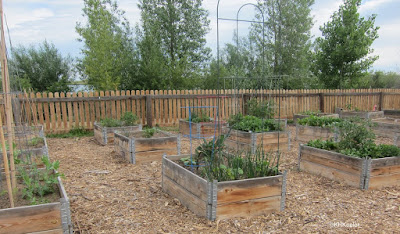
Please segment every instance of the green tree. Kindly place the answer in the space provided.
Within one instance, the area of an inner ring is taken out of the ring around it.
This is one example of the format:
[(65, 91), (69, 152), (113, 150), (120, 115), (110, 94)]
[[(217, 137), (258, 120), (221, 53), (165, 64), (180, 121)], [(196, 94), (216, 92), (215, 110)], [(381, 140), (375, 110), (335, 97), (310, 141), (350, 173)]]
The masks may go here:
[(324, 84), (326, 88), (346, 88), (357, 87), (360, 79), (366, 75), (367, 71), (378, 58), (378, 56), (368, 56), (374, 51), (370, 48), (374, 40), (378, 38), (378, 32), (379, 27), (374, 26), (376, 15), (370, 16), (366, 19), (357, 12), (362, 0), (344, 0), (344, 4), (340, 6), (339, 11), (333, 13), (330, 21), (326, 23), (320, 28), (323, 38), (316, 38), (316, 44), (315, 65), (314, 72)]
[[(262, 53), (264, 48), (265, 73), (272, 76), (283, 75), (290, 78), (285, 81), (286, 86), (291, 86), (295, 84), (289, 84), (294, 80), (296, 81), (303, 77), (307, 77), (311, 75), (310, 71), (311, 61), (311, 35), (310, 31), (313, 24), (311, 14), (311, 7), (314, 3), (314, 0), (258, 0), (258, 4), (263, 11), (265, 20), (264, 29), (264, 41), (262, 33), (262, 24), (253, 24), (251, 30), (251, 36), (256, 42), (258, 48), (258, 52), (257, 56), (259, 60), (263, 60)], [(258, 21), (262, 20), (261, 14), (257, 14), (256, 17)]]
[(98, 90), (123, 89), (128, 89), (135, 84), (137, 76), (137, 53), (134, 46), (133, 34), (128, 21), (124, 16), (124, 12), (118, 9), (117, 2), (110, 0), (84, 0), (83, 16), (87, 18), (85, 24), (78, 22), (75, 29), (80, 36), (78, 40), (83, 42), (85, 47), (81, 50), (83, 57), (79, 62), (78, 68), (82, 76), (87, 82), (91, 86)]
[(68, 85), (71, 81), (71, 66), (72, 60), (69, 56), (63, 57), (55, 46), (51, 43), (44, 41), (43, 43), (38, 45), (37, 47), (32, 45), (28, 47), (20, 46), (13, 50), (12, 50), (10, 62), (10, 74), (12, 74), (12, 89), (17, 90), (31, 88), (35, 91), (40, 92), (46, 91), (53, 92), (63, 92), (70, 91)]
[[(138, 6), (141, 11), (141, 24), (142, 32), (138, 44), (140, 51), (140, 70), (141, 76), (148, 76), (152, 80), (151, 84), (158, 86), (157, 88), (187, 88), (191, 86), (193, 80), (199, 77), (206, 64), (205, 62), (209, 59), (210, 49), (206, 47), (206, 43), (205, 36), (209, 29), (209, 21), (207, 18), (208, 13), (202, 6), (202, 0), (168, 0), (164, 1), (152, 0), (141, 0)], [(154, 68), (158, 69), (158, 71), (152, 69)]]

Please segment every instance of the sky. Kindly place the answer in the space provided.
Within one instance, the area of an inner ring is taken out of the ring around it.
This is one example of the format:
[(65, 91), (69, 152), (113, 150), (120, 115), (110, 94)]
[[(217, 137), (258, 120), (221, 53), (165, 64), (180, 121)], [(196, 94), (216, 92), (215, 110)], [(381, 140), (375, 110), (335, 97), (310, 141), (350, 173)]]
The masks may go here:
[[(82, 43), (78, 42), (79, 35), (75, 31), (76, 22), (84, 22), (85, 18), (82, 16), (83, 0), (3, 0), (5, 14), (8, 27), (6, 34), (8, 47), (10, 47), (9, 38), (13, 47), (20, 45), (26, 46), (35, 45), (46, 40), (54, 44), (63, 55), (70, 55), (74, 57), (79, 57)], [(390, 71), (400, 73), (400, 13), (400, 0), (363, 0), (359, 10), (362, 17), (367, 17), (373, 14), (377, 14), (375, 25), (380, 27), (378, 33), (380, 37), (373, 42), (374, 55), (378, 55), (379, 59), (374, 63), (372, 70)], [(314, 39), (321, 36), (320, 27), (329, 20), (332, 13), (338, 10), (344, 0), (315, 0), (311, 13), (314, 18), (314, 25), (311, 31)], [(216, 54), (217, 46), (217, 31), (216, 27), (217, 9), (217, 0), (203, 0), (203, 5), (209, 12), (210, 26), (211, 30), (206, 37), (208, 45)], [(223, 18), (236, 18), (236, 11), (245, 3), (255, 3), (257, 0), (220, 0), (219, 16)], [(138, 0), (118, 0), (119, 8), (125, 11), (126, 15), (132, 26), (140, 21), (140, 12), (137, 6)], [(230, 41), (236, 28), (236, 22), (223, 21), (219, 23), (220, 45)], [(240, 13), (240, 18), (251, 20), (254, 13), (253, 8), (246, 6)], [(243, 36), (246, 34), (248, 25), (242, 22), (239, 27), (239, 34)]]

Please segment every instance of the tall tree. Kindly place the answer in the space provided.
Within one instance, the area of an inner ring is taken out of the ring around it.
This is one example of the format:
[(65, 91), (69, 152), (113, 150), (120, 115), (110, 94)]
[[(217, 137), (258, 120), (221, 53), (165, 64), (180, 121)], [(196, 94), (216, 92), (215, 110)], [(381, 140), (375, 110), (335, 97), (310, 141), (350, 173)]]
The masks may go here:
[(25, 88), (31, 88), (35, 91), (40, 92), (46, 91), (55, 92), (63, 92), (70, 91), (68, 84), (70, 84), (71, 78), (71, 65), (72, 59), (69, 57), (63, 57), (54, 44), (44, 41), (43, 43), (38, 45), (37, 47), (33, 45), (29, 47), (20, 46), (13, 50), (10, 62), (10, 71), (12, 75), (12, 89), (19, 90)]
[[(277, 76), (278, 75), (286, 75), (291, 79), (284, 83), (291, 82), (295, 78), (307, 77), (309, 75), (311, 60), (310, 62), (311, 35), (310, 31), (313, 24), (311, 14), (311, 7), (314, 3), (314, 0), (258, 0), (258, 4), (264, 13), (265, 22), (264, 27), (265, 32), (263, 41), (262, 28), (262, 24), (253, 24), (251, 31), (251, 35), (257, 43), (259, 50), (258, 58), (262, 59), (262, 52), (264, 48), (265, 71), (269, 75)], [(262, 19), (261, 14), (257, 14), (257, 18), (260, 22)]]
[(159, 88), (185, 88), (191, 85), (190, 79), (196, 78), (201, 72), (205, 65), (205, 62), (209, 59), (210, 49), (206, 47), (205, 35), (209, 30), (209, 21), (207, 18), (208, 13), (202, 6), (202, 0), (141, 0), (138, 5), (141, 10), (142, 35), (139, 42), (141, 65), (141, 72), (145, 75), (149, 75), (149, 68), (154, 67), (158, 67), (159, 71), (151, 73), (151, 78), (157, 81), (151, 83), (159, 85)]
[(362, 0), (344, 0), (344, 4), (340, 6), (339, 11), (333, 13), (330, 21), (326, 23), (320, 28), (323, 38), (317, 38), (316, 43), (315, 65), (314, 72), (324, 84), (328, 88), (345, 88), (356, 87), (362, 77), (366, 75), (367, 71), (378, 58), (378, 56), (369, 56), (373, 51), (371, 45), (378, 36), (377, 32), (379, 28), (374, 26), (376, 15), (370, 16), (366, 19), (357, 12)]
[(78, 68), (83, 78), (87, 80), (88, 84), (98, 90), (123, 89), (127, 89), (134, 85), (137, 70), (136, 66), (137, 62), (133, 38), (133, 34), (128, 21), (124, 16), (124, 12), (118, 9), (117, 2), (110, 0), (84, 0), (83, 16), (87, 18), (85, 25), (79, 22), (76, 25), (76, 31), (80, 36), (79, 40), (84, 42), (84, 46), (81, 51), (84, 57), (80, 61)]

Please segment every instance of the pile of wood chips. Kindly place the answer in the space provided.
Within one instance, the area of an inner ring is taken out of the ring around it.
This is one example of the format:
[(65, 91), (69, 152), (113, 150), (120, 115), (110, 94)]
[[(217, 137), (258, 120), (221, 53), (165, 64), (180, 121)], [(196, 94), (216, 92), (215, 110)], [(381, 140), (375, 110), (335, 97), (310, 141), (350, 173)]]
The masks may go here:
[[(224, 233), (241, 232), (278, 232), (282, 233), (325, 232), (339, 233), (358, 232), (366, 233), (381, 232), (394, 233), (400, 231), (400, 186), (376, 190), (363, 191), (328, 179), (302, 172), (297, 172), (298, 148), (298, 142), (294, 141), (295, 127), (289, 127), (292, 134), (292, 148), (290, 152), (282, 155), (280, 169), (288, 171), (286, 206), (284, 211), (258, 217), (223, 220), (212, 222), (197, 216), (180, 204), (179, 200), (173, 198), (162, 192), (161, 185), (161, 162), (155, 162), (139, 165), (129, 164), (114, 153), (112, 145), (102, 146), (96, 143), (92, 137), (69, 139), (48, 139), (51, 160), (59, 160), (61, 164), (60, 171), (66, 175), (63, 181), (70, 199), (73, 223), (76, 233), (143, 233), (220, 232)], [(186, 138), (182, 144), (184, 153), (188, 153), (190, 148), (189, 142)], [(379, 138), (380, 142), (392, 143), (387, 139)]]

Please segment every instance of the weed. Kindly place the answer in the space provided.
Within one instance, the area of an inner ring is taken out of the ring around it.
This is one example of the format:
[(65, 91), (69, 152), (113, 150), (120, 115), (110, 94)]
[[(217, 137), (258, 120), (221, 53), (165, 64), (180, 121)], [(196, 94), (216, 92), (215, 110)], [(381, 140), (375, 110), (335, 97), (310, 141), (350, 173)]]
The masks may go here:
[(72, 129), (67, 133), (57, 134), (47, 134), (46, 137), (53, 138), (69, 138), (78, 137), (93, 136), (93, 131), (88, 130), (83, 128), (84, 127), (76, 127)]

